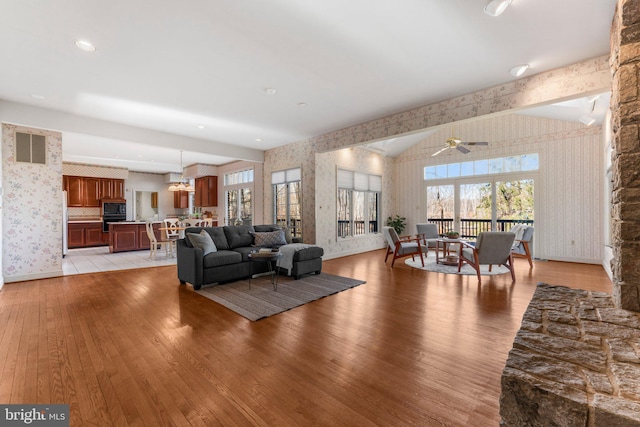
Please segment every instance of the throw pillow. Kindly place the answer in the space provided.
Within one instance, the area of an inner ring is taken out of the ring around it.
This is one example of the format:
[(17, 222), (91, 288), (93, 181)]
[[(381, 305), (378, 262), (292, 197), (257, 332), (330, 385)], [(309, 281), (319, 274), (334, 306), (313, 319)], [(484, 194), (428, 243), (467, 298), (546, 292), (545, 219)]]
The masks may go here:
[(285, 234), (283, 230), (277, 230), (270, 232), (258, 232), (254, 233), (254, 242), (255, 246), (266, 247), (276, 247), (286, 245)]
[(210, 253), (217, 252), (217, 249), (210, 235), (203, 229), (199, 234), (193, 233), (186, 233), (189, 239), (193, 246), (199, 248), (203, 250), (203, 257)]

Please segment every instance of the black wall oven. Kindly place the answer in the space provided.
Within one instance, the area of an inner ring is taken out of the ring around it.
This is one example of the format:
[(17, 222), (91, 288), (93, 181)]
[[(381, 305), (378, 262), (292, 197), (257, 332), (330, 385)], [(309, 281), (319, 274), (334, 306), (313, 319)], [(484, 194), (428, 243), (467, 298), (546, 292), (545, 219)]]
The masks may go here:
[(103, 232), (108, 232), (108, 224), (111, 222), (120, 222), (126, 220), (126, 202), (117, 200), (111, 200), (107, 201), (103, 201), (102, 204), (103, 230)]

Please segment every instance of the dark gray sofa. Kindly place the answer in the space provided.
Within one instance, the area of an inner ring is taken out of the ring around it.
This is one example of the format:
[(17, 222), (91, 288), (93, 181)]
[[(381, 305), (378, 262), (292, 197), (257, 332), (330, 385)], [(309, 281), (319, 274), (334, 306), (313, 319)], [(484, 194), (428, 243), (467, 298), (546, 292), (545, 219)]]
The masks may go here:
[[(210, 235), (218, 251), (203, 256), (203, 250), (193, 246), (187, 238), (177, 240), (177, 261), (178, 277), (181, 284), (188, 283), (192, 284), (197, 291), (202, 285), (227, 282), (247, 278), (254, 274), (266, 272), (268, 267), (264, 262), (250, 262), (248, 256), (253, 251), (259, 248), (254, 245), (254, 233), (274, 231), (281, 228), (274, 225), (260, 225), (252, 226), (241, 225), (237, 226), (209, 227), (190, 227), (185, 230), (185, 237), (189, 233), (200, 233), (203, 229)], [(290, 275), (298, 279), (302, 274), (313, 273), (320, 274), (322, 267), (322, 256), (324, 252), (321, 247), (315, 246), (300, 248), (293, 244), (291, 248), (295, 248)]]

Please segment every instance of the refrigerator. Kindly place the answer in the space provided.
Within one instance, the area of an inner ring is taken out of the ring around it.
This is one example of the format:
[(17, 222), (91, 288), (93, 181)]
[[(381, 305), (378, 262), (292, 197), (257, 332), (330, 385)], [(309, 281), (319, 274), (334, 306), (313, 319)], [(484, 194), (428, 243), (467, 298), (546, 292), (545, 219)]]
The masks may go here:
[(62, 253), (63, 259), (67, 255), (68, 249), (68, 217), (67, 196), (67, 192), (62, 190)]

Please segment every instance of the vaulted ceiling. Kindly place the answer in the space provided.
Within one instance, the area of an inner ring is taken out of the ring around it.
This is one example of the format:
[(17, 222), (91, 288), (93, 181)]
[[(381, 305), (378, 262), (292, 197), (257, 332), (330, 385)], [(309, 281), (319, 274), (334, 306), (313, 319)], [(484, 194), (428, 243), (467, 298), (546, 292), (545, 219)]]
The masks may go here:
[[(70, 115), (122, 124), (165, 134), (171, 144), (155, 145), (152, 132), (133, 139), (117, 138), (101, 133), (99, 124), (86, 133), (60, 122), (65, 161), (124, 166), (134, 170), (165, 172), (178, 170), (179, 150), (185, 150), (185, 163), (222, 164), (245, 156), (234, 146), (246, 150), (265, 150), (394, 113), (418, 107), (516, 79), (509, 72), (515, 65), (530, 64), (526, 76), (609, 54), (609, 30), (617, 0), (514, 0), (503, 14), (494, 18), (482, 12), (487, 0), (322, 1), (302, 0), (255, 1), (243, 0), (193, 0), (187, 3), (164, 0), (114, 0), (106, 2), (79, 0), (0, 0), (0, 100)], [(95, 52), (83, 51), (73, 44), (80, 39), (93, 43)], [(41, 126), (34, 114), (33, 122), (20, 124)], [(582, 110), (565, 119), (577, 120)], [(551, 114), (549, 109), (531, 114)]]

